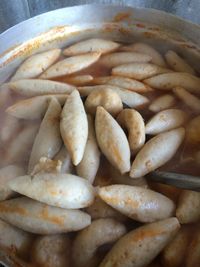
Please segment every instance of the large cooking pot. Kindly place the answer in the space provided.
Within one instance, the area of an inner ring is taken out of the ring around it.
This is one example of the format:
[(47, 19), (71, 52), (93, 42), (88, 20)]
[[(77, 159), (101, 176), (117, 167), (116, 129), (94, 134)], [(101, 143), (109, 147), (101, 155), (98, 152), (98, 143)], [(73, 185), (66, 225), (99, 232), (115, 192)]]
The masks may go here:
[[(109, 38), (117, 41), (130, 42), (137, 40), (145, 40), (148, 44), (155, 43), (159, 51), (164, 51), (170, 48), (177, 50), (197, 69), (200, 67), (200, 26), (196, 25), (167, 13), (151, 9), (143, 9), (119, 6), (95, 5), (86, 5), (60, 9), (43, 14), (23, 22), (11, 28), (0, 35), (0, 84), (4, 83), (15, 70), (18, 65), (27, 57), (34, 53), (55, 47), (63, 47), (79, 40), (94, 36)], [(10, 257), (4, 257), (3, 261), (11, 266), (22, 266), (18, 263)], [(2, 256), (0, 251), (0, 262)]]
[(0, 84), (7, 80), (9, 76), (13, 73), (16, 67), (28, 56), (39, 51), (54, 47), (63, 47), (75, 41), (93, 36), (109, 37), (117, 41), (121, 41), (130, 42), (136, 39), (144, 39), (148, 43), (154, 43), (155, 38), (159, 50), (164, 50), (170, 47), (174, 49), (178, 49), (181, 54), (198, 69), (200, 51), (199, 47), (200, 43), (200, 26), (160, 11), (151, 9), (143, 9), (119, 6), (97, 5), (85, 5), (60, 9), (37, 16), (21, 23), (11, 28), (0, 35)]

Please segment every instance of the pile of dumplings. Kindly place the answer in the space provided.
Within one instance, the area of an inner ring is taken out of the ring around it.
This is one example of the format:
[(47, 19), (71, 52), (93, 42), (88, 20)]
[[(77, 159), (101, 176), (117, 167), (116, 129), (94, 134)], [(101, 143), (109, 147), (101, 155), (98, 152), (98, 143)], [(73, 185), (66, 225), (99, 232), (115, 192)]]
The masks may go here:
[(156, 49), (145, 43), (121, 44), (110, 40), (98, 39), (89, 39), (74, 44), (62, 50), (57, 48), (30, 56), (18, 68), (9, 81), (1, 86), (0, 95), (0, 108), (3, 115), (0, 132), (1, 151), (0, 188), (0, 250), (4, 251), (18, 262), (17, 266), (60, 267), (200, 267), (200, 193), (180, 189), (148, 181), (148, 174), (159, 168), (176, 171), (186, 168), (193, 174), (200, 174), (200, 80), (196, 71), (175, 51), (167, 51), (163, 57)]

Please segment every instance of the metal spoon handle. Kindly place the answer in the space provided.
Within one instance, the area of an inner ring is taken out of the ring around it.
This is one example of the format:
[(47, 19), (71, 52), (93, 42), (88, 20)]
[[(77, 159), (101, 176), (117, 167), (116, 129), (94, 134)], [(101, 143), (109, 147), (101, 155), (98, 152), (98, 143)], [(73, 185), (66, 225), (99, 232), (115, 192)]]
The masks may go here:
[(189, 175), (175, 173), (158, 171), (154, 171), (154, 172), (149, 173), (146, 177), (151, 180), (157, 182), (174, 186), (180, 188), (188, 190), (191, 190), (200, 192), (200, 177), (193, 176)]

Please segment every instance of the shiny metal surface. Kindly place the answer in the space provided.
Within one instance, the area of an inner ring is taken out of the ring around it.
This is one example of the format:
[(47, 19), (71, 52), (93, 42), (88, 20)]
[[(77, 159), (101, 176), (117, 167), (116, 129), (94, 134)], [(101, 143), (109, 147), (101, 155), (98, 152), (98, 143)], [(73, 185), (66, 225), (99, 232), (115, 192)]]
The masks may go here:
[(157, 39), (158, 49), (165, 49), (166, 46), (179, 49), (182, 54), (194, 65), (199, 65), (199, 61), (194, 58), (200, 54), (198, 46), (200, 45), (200, 26), (183, 20), (167, 13), (158, 11), (153, 9), (143, 9), (120, 6), (90, 5), (85, 5), (60, 9), (43, 14), (30, 19), (15, 26), (0, 35), (0, 84), (4, 82), (20, 63), (28, 56), (33, 53), (54, 47), (63, 47), (75, 41), (93, 36), (101, 36), (105, 38), (111, 38), (117, 41), (128, 42), (138, 39), (143, 39), (150, 43), (154, 43), (154, 39)]
[[(180, 51), (196, 68), (200, 68), (200, 26), (188, 22), (167, 13), (149, 9), (140, 9), (121, 6), (88, 5), (60, 9), (40, 15), (17, 25), (0, 35), (0, 84), (6, 81), (10, 75), (14, 72), (17, 66), (27, 57), (36, 52), (55, 47), (63, 47), (75, 41), (94, 36), (101, 36), (105, 38), (110, 38), (117, 41), (127, 42), (131, 42), (135, 40), (144, 40), (149, 43), (156, 43), (160, 51), (168, 49), (169, 47)], [(15, 266), (15, 265), (9, 262), (9, 266)]]
[(39, 14), (60, 8), (77, 5), (90, 4), (106, 4), (125, 5), (135, 7), (155, 8), (156, 9), (168, 12), (181, 17), (187, 19), (196, 23), (200, 23), (200, 17), (199, 13), (200, 7), (200, 0), (133, 0), (71, 0), (11, 0), (0, 0), (0, 33), (12, 26), (22, 21)]
[(153, 171), (147, 175), (147, 178), (155, 182), (157, 182), (173, 186), (178, 188), (196, 191), (199, 192), (200, 192), (200, 177), (176, 173), (159, 171)]

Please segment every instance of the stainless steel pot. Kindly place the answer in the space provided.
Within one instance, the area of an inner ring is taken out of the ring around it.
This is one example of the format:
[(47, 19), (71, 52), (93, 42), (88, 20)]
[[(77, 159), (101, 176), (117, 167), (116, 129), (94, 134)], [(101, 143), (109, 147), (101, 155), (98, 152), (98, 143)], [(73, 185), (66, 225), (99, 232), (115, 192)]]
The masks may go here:
[[(21, 23), (13, 27), (0, 35), (0, 84), (6, 81), (10, 75), (14, 72), (17, 66), (27, 57), (34, 53), (54, 47), (64, 47), (76, 41), (94, 36), (102, 37), (124, 42), (131, 42), (135, 40), (144, 40), (148, 43), (155, 43), (160, 52), (170, 48), (177, 50), (186, 57), (189, 62), (197, 69), (199, 69), (200, 63), (200, 26), (163, 12), (151, 9), (142, 9), (119, 6), (95, 5), (85, 5), (60, 9), (37, 16)], [(16, 266), (11, 258), (8, 265)]]
[(63, 47), (75, 41), (93, 36), (108, 37), (119, 41), (130, 42), (136, 39), (144, 39), (149, 43), (154, 43), (156, 38), (158, 50), (165, 50), (167, 46), (178, 50), (197, 68), (199, 68), (199, 60), (200, 51), (199, 47), (200, 43), (200, 26), (161, 11), (150, 9), (143, 9), (119, 6), (95, 5), (85, 5), (60, 9), (37, 16), (21, 23), (11, 28), (0, 35), (0, 84), (6, 81), (20, 63), (29, 55), (53, 47)]

